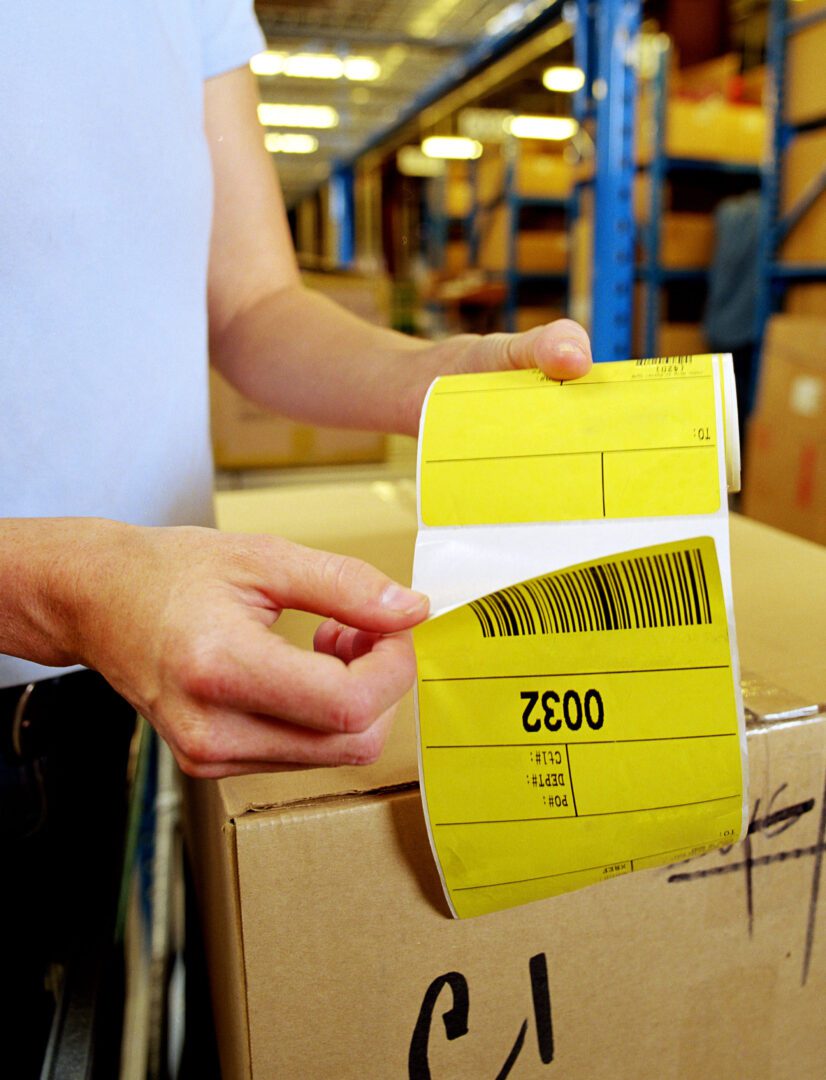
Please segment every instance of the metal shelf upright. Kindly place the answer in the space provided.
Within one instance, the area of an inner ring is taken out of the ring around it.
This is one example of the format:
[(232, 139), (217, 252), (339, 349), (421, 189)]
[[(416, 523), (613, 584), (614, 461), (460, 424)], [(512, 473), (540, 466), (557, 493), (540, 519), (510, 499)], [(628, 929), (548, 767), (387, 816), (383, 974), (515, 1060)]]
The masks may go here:
[(800, 124), (787, 121), (785, 96), (788, 43), (794, 36), (826, 19), (826, 7), (821, 7), (802, 16), (791, 15), (794, 5), (785, 0), (771, 0), (769, 18), (768, 63), (771, 74), (771, 94), (770, 107), (772, 135), (763, 170), (761, 213), (761, 269), (756, 332), (758, 353), (749, 394), (749, 410), (753, 404), (758, 381), (763, 336), (768, 318), (780, 305), (785, 289), (792, 284), (806, 282), (826, 282), (826, 260), (819, 263), (792, 264), (778, 261), (779, 250), (785, 238), (826, 189), (826, 164), (807, 186), (796, 205), (781, 215), (781, 207), (784, 157), (794, 139), (804, 133), (826, 128), (826, 116)]
[[(595, 361), (619, 360), (631, 356), (635, 233), (632, 199), (634, 171), (634, 124), (637, 84), (636, 57), (640, 25), (640, 0), (579, 0), (571, 13), (575, 17), (574, 46), (576, 64), (585, 72), (585, 87), (575, 98), (574, 111), (581, 124), (595, 125), (594, 218), (591, 335)], [(580, 201), (578, 192), (574, 197), (574, 207)]]
[(660, 258), (662, 231), (664, 187), (670, 176), (702, 173), (708, 175), (751, 178), (757, 183), (760, 177), (760, 167), (752, 163), (672, 155), (667, 152), (668, 84), (671, 50), (669, 45), (659, 48), (652, 86), (654, 106), (654, 140), (650, 163), (643, 167), (649, 176), (648, 218), (641, 230), (643, 262), (636, 272), (644, 287), (643, 349), (647, 356), (658, 355), (658, 333), (661, 320), (661, 293), (663, 286), (677, 282), (705, 282), (708, 278), (708, 270), (703, 268), (669, 268), (662, 265)]
[[(520, 270), (518, 263), (518, 237), (523, 210), (556, 210), (565, 214), (566, 221), (562, 228), (567, 228), (567, 219), (569, 208), (569, 198), (526, 196), (519, 193), (516, 175), (517, 156), (519, 149), (514, 141), (506, 144), (506, 154), (503, 197), (507, 216), (507, 241), (506, 268), (504, 274), (505, 291), (504, 312), (505, 331), (514, 332), (517, 327), (517, 314), (520, 284), (533, 282), (555, 286), (558, 292), (565, 294), (568, 280), (568, 270), (529, 271)], [(563, 309), (567, 304), (563, 295)]]

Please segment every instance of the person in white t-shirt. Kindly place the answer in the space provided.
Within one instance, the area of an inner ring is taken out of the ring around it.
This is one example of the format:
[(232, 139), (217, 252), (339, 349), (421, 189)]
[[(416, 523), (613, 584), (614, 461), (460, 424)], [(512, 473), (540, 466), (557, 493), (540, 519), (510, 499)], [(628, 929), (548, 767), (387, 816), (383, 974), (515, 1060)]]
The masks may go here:
[[(5, 274), (22, 281), (5, 305), (3, 362), (6, 397), (0, 538), (0, 674), (8, 686), (43, 679), (53, 666), (85, 665), (97, 671), (157, 727), (185, 771), (203, 777), (296, 765), (373, 761), (380, 751), (392, 709), (414, 679), (413, 657), (405, 631), (427, 615), (427, 601), (361, 563), (268, 537), (222, 535), (211, 529), (204, 340), (208, 322), (210, 360), (235, 386), (256, 401), (302, 421), (415, 434), (425, 390), (436, 374), (536, 365), (557, 379), (579, 376), (591, 365), (587, 335), (568, 319), (519, 335), (461, 336), (433, 344), (369, 325), (301, 286), (274, 170), (262, 144), (253, 79), (244, 63), (261, 42), (246, 3), (212, 0), (213, 50), (225, 41), (223, 59), (203, 61), (208, 46), (193, 39), (193, 4), (150, 5), (138, 16), (97, 3), (92, 27), (87, 13), (66, 15), (66, 32), (50, 33), (62, 55), (60, 110), (77, 86), (109, 81), (113, 101), (97, 87), (99, 106), (45, 122), (27, 102), (28, 130), (12, 118), (3, 153), (13, 174), (4, 225), (20, 255), (6, 252)], [(285, 607), (302, 607), (325, 617), (311, 654), (296, 649), (268, 631)], [(104, 59), (93, 30), (97, 25), (124, 36)], [(153, 58), (134, 56), (135, 36), (154, 43)], [(106, 131), (118, 109), (129, 126)], [(5, 34), (7, 50), (22, 27)]]
[[(70, 1028), (72, 1004), (63, 1018), (77, 1069), (94, 1041), (95, 1075), (116, 1075), (117, 1040), (102, 1045), (100, 1008), (116, 1010), (117, 980), (99, 981), (109, 962), (124, 822), (123, 779), (135, 708), (156, 727), (187, 774), (210, 777), (296, 766), (370, 762), (380, 753), (395, 705), (414, 679), (414, 660), (406, 631), (427, 615), (428, 601), (363, 563), (270, 537), (222, 535), (213, 529), (206, 357), (243, 393), (287, 416), (310, 422), (415, 434), (426, 387), (440, 373), (537, 366), (556, 379), (577, 377), (592, 363), (584, 330), (566, 319), (521, 335), (464, 336), (433, 344), (366, 324), (301, 285), (276, 178), (262, 142), (248, 60), (263, 44), (248, 0), (101, 0), (57, 6), (7, 0), (0, 15), (0, 111), (3, 117), (0, 198), (0, 856), (4, 876), (0, 912), (4, 1012), (3, 1062), (17, 1078), (37, 1076), (55, 1007), (47, 981), (77, 995), (86, 1035)], [(296, 606), (322, 616), (313, 651), (298, 650), (270, 631), (281, 610)]]

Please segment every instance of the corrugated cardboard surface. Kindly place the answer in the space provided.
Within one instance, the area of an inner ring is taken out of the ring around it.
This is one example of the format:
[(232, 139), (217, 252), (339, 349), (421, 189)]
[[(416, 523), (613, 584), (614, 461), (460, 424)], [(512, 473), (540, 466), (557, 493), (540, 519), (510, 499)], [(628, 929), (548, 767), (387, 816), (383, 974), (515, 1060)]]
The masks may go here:
[[(680, 1080), (701, 1075), (730, 1080), (813, 1078), (826, 1074), (826, 1028), (821, 1022), (826, 976), (826, 932), (818, 904), (826, 819), (823, 814), (826, 719), (758, 726), (750, 732), (752, 833), (747, 844), (681, 865), (623, 877), (564, 897), (465, 922), (448, 919), (423, 823), (417, 788), (412, 709), (409, 697), (402, 705), (386, 757), (366, 769), (322, 770), (191, 784), (196, 868), (202, 887), (224, 1078), (460, 1078), (565, 1076), (566, 1080)], [(826, 552), (740, 518), (732, 525), (738, 626), (743, 666), (811, 701), (826, 699), (823, 646), (826, 636)], [(414, 527), (410, 487), (348, 485), (339, 500), (320, 489), (222, 496), (218, 516), (234, 528), (264, 529), (363, 554), (401, 577), (408, 566)], [(372, 503), (371, 530), (357, 524)]]

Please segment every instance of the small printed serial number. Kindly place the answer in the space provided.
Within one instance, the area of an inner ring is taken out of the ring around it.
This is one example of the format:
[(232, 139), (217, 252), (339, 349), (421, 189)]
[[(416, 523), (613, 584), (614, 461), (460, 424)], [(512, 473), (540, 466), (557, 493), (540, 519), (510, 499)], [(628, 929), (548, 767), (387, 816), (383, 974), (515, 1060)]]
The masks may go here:
[(537, 733), (544, 729), (550, 732), (558, 732), (564, 726), (573, 733), (582, 729), (584, 722), (590, 730), (598, 731), (603, 727), (605, 715), (603, 700), (598, 690), (592, 688), (587, 690), (583, 696), (576, 690), (566, 690), (561, 695), (554, 690), (538, 691), (522, 691), (519, 696), (525, 704), (522, 715), (522, 726), (527, 733)]

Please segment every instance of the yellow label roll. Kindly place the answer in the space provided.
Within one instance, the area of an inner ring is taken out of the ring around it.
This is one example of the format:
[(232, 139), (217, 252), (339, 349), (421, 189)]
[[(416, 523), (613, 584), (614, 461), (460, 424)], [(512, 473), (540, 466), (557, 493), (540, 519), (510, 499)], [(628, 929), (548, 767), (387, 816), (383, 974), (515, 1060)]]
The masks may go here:
[(745, 827), (745, 741), (731, 606), (726, 499), (727, 477), (736, 485), (739, 466), (727, 422), (737, 428), (729, 359), (712, 356), (600, 365), (579, 383), (549, 383), (534, 371), (437, 380), (429, 394), (420, 441), (420, 528), (414, 582), (431, 593), (436, 615), (414, 632), (418, 664), (417, 698), (422, 792), (432, 844), (452, 912), (461, 918), (547, 897), (637, 869), (679, 860), (737, 840)]

